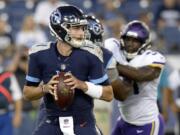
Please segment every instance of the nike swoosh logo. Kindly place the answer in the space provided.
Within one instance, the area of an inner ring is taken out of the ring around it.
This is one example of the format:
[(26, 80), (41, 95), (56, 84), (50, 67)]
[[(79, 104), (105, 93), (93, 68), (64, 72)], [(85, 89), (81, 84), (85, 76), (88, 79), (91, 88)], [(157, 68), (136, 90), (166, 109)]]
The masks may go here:
[(137, 132), (137, 134), (143, 133), (145, 131), (141, 130), (136, 130)]
[(86, 122), (82, 122), (84, 123), (80, 124), (80, 127), (86, 127), (84, 126), (88, 123)]

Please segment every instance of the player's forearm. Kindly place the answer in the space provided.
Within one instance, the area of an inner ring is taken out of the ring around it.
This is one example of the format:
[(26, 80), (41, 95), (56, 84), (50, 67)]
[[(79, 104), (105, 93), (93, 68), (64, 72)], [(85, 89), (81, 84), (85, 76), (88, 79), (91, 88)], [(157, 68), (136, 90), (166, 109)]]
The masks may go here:
[(18, 127), (19, 127), (22, 121), (22, 100), (21, 99), (16, 101), (15, 100), (14, 107), (15, 105), (14, 109), (15, 107), (14, 111), (15, 109), (13, 120), (13, 126), (17, 128)]
[(162, 96), (163, 96), (162, 100), (163, 98), (162, 105), (162, 112), (163, 114), (167, 114), (169, 105), (170, 105), (169, 99), (170, 98), (168, 97), (172, 95), (169, 95), (169, 89), (164, 88), (163, 91)]
[(118, 101), (122, 101), (126, 100), (129, 95), (129, 93), (133, 90), (133, 86), (131, 81), (126, 80), (122, 80), (119, 78), (117, 79), (111, 83), (112, 86), (115, 99), (120, 100)]
[(15, 115), (20, 115), (22, 111), (22, 100), (21, 99), (16, 101), (15, 101), (14, 105), (15, 107), (14, 106), (15, 110)]
[(100, 99), (108, 102), (112, 101), (113, 97), (113, 91), (112, 86), (108, 85), (109, 86), (103, 86), (103, 90), (102, 95), (100, 98)]
[(115, 80), (119, 77), (118, 72), (116, 68), (111, 68), (113, 69), (108, 69), (107, 72), (110, 83), (111, 82)]
[(14, 57), (11, 64), (7, 67), (7, 71), (14, 72), (15, 72), (18, 66), (18, 64), (20, 60), (20, 56), (19, 52), (17, 52)]
[(166, 105), (170, 105), (170, 107), (172, 111), (172, 112), (176, 113), (179, 112), (179, 107), (177, 105), (173, 96), (173, 90), (169, 89), (171, 88), (167, 88), (165, 89), (167, 98), (166, 97), (167, 101), (165, 101), (169, 103)]
[(120, 75), (125, 77), (131, 80), (138, 81), (136, 82), (150, 81), (158, 77), (160, 72), (160, 69), (150, 67), (146, 66), (146, 67), (137, 68), (125, 65), (119, 64), (117, 67), (119, 74)]
[(175, 104), (175, 102), (173, 94), (173, 90), (169, 89), (171, 88), (166, 88), (165, 90), (166, 94), (166, 98), (168, 103), (167, 105)]
[(24, 86), (23, 93), (23, 95), (24, 99), (29, 100), (36, 100), (41, 98), (44, 94), (42, 87), (42, 86), (35, 87), (31, 86)]

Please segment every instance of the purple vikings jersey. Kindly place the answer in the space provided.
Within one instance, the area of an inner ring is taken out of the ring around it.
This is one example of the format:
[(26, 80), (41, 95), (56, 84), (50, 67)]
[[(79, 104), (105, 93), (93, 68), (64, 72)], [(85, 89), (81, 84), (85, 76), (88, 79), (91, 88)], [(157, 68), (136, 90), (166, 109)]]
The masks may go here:
[[(46, 84), (51, 78), (51, 77), (59, 72), (63, 71), (64, 72), (68, 72), (70, 71), (74, 76), (83, 81), (89, 81), (95, 83), (93, 84), (98, 84), (109, 85), (107, 74), (105, 74), (105, 69), (104, 71), (103, 63), (94, 55), (86, 51), (74, 48), (70, 56), (66, 57), (60, 55), (57, 49), (56, 43), (48, 43), (50, 44), (41, 45), (37, 45), (33, 47), (30, 51), (29, 60), (29, 69), (28, 73), (26, 77), (26, 85), (31, 86), (38, 86), (41, 81), (42, 81)], [(72, 115), (75, 119), (75, 124), (77, 119), (78, 122), (82, 119), (92, 119), (93, 115), (88, 114), (88, 112), (92, 112), (93, 110), (93, 99), (89, 96), (85, 94), (80, 90), (75, 90), (75, 95), (74, 100), (71, 106), (65, 111), (61, 110), (54, 102), (53, 96), (51, 94), (47, 94), (43, 97), (44, 103), (45, 101), (46, 112), (47, 116), (67, 116)]]

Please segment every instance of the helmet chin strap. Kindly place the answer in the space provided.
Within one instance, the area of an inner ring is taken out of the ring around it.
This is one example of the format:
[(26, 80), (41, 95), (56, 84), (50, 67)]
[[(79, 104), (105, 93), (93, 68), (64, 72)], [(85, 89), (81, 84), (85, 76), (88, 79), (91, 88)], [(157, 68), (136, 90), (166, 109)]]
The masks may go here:
[(49, 23), (50, 33), (51, 35), (55, 37), (59, 40), (64, 41), (60, 38), (62, 37), (59, 37), (55, 31), (53, 29)]
[(138, 53), (137, 52), (133, 53), (129, 53), (124, 50), (123, 52), (124, 52), (125, 57), (129, 60), (133, 59), (136, 55), (137, 56)]

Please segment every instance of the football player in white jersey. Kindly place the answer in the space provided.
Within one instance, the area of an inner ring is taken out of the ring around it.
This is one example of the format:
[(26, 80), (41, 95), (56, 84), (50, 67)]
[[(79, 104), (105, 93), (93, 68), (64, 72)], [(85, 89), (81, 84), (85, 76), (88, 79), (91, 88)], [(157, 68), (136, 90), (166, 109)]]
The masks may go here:
[[(105, 47), (111, 50), (118, 63), (117, 67), (119, 74), (119, 78), (112, 82), (113, 89), (115, 98), (120, 101), (119, 106), (121, 117), (117, 122), (116, 126), (113, 131), (111, 135), (134, 135), (138, 134), (145, 135), (163, 135), (164, 126), (163, 120), (159, 113), (157, 105), (157, 88), (162, 69), (166, 61), (164, 56), (163, 56), (158, 52), (153, 51), (148, 48), (151, 46), (150, 34), (149, 33), (149, 28), (142, 22), (136, 20), (127, 24), (123, 30), (121, 34), (120, 42), (117, 40), (112, 38), (105, 41)], [(120, 86), (122, 86), (122, 79), (127, 86), (133, 86), (132, 89), (124, 89)]]

